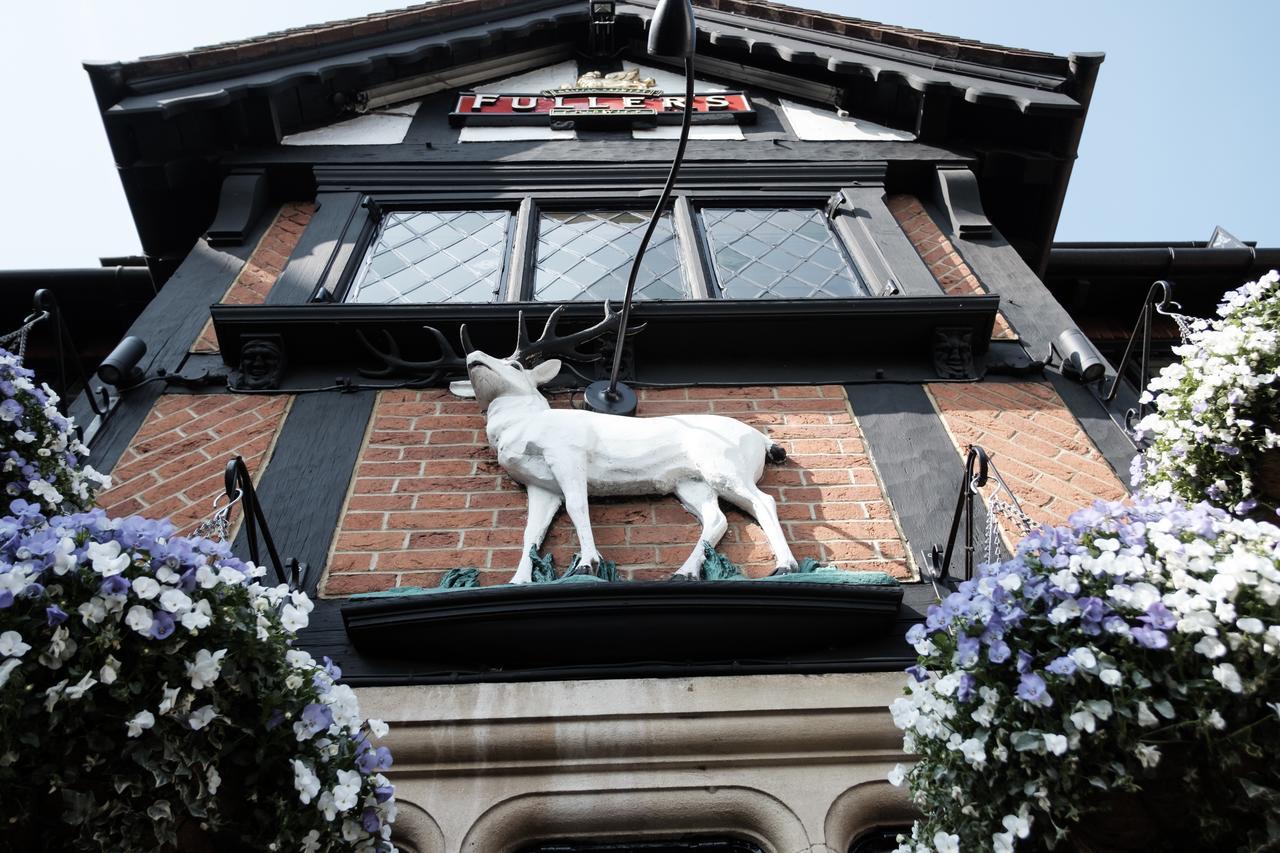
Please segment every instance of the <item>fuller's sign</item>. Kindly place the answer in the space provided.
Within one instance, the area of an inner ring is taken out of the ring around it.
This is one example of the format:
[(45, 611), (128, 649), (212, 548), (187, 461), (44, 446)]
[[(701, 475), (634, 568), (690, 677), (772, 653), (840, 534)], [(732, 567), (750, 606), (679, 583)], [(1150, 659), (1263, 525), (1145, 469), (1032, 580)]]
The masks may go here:
[[(452, 125), (511, 125), (537, 123), (618, 126), (642, 126), (658, 124), (679, 124), (685, 105), (683, 96), (674, 96), (655, 89), (613, 91), (602, 89), (584, 90), (575, 88), (524, 94), (470, 92), (460, 94), (456, 108), (449, 116)], [(740, 91), (694, 94), (693, 121), (697, 123), (754, 122), (755, 113), (746, 94)]]

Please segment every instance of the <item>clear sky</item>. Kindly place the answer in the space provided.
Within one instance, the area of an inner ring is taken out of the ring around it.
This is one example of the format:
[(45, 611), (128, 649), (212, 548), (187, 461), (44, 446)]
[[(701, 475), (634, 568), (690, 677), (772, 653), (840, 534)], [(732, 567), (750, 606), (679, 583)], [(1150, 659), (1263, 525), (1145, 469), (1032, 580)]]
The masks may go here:
[[(1216, 223), (1259, 245), (1280, 246), (1280, 156), (1280, 70), (1274, 41), (1280, 30), (1280, 3), (1275, 0), (1077, 0), (1068, 4), (1016, 0), (973, 0), (967, 3), (900, 0), (790, 0), (795, 5), (980, 40), (1059, 53), (1101, 50), (1107, 52), (1058, 233), (1058, 240), (1206, 240)], [(139, 247), (81, 62), (87, 59), (128, 59), (398, 7), (396, 0), (219, 0), (215, 4), (182, 0), (41, 0), (8, 4), (4, 36), (0, 36), (0, 70), (9, 102), (0, 141), (8, 199), (1, 212), (0, 269), (94, 266), (99, 256), (138, 253)]]

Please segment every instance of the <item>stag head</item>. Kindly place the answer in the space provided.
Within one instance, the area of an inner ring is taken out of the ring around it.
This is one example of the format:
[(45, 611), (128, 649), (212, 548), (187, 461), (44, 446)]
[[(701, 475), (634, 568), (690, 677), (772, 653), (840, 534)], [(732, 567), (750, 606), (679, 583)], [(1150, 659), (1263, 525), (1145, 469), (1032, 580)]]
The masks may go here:
[[(592, 362), (602, 359), (602, 353), (582, 352), (579, 347), (617, 329), (622, 317), (605, 301), (603, 320), (584, 330), (562, 335), (557, 328), (565, 306), (560, 306), (552, 311), (536, 341), (529, 338), (522, 310), (519, 314), (516, 347), (508, 358), (497, 358), (479, 350), (471, 343), (465, 324), (460, 330), (469, 380), (450, 383), (450, 390), (458, 396), (475, 398), (484, 410), (493, 400), (507, 396), (540, 396), (539, 388), (558, 376), (562, 363), (561, 358), (549, 358), (552, 354), (577, 362)], [(642, 327), (627, 330), (632, 335)]]
[[(383, 364), (377, 369), (361, 369), (362, 374), (375, 377), (410, 374), (428, 384), (466, 372), (469, 380), (451, 382), (450, 389), (459, 396), (476, 398), (484, 409), (496, 398), (509, 395), (539, 395), (538, 388), (555, 378), (562, 364), (561, 359), (582, 363), (598, 361), (604, 356), (600, 351), (582, 351), (580, 347), (618, 329), (622, 315), (605, 302), (603, 319), (586, 329), (561, 335), (558, 327), (565, 306), (554, 308), (537, 340), (530, 339), (524, 320), (523, 311), (519, 312), (516, 347), (508, 358), (498, 358), (481, 351), (472, 344), (466, 326), (462, 326), (460, 336), (464, 355), (459, 355), (443, 333), (429, 325), (422, 328), (434, 339), (440, 355), (427, 361), (411, 361), (403, 358), (395, 340), (388, 332), (383, 331), (384, 347), (380, 350), (359, 330), (356, 335), (364, 347)], [(643, 330), (643, 325), (628, 327), (627, 336)]]

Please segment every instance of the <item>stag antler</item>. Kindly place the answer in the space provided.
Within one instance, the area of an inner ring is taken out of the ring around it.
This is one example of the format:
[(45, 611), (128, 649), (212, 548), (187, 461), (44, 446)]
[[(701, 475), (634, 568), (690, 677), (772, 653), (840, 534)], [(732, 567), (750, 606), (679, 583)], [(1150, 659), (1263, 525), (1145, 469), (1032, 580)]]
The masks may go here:
[(395, 340), (385, 328), (382, 332), (387, 344), (387, 352), (381, 351), (372, 345), (360, 330), (356, 330), (356, 335), (367, 350), (382, 361), (385, 366), (376, 370), (360, 369), (362, 375), (373, 377), (385, 377), (399, 371), (415, 374), (427, 383), (432, 383), (450, 374), (451, 370), (456, 369), (458, 373), (465, 373), (466, 367), (465, 358), (458, 355), (441, 332), (430, 326), (422, 327), (434, 337), (440, 349), (440, 357), (430, 361), (408, 361), (402, 358)]
[[(603, 353), (589, 353), (578, 351), (577, 346), (596, 339), (617, 328), (621, 319), (621, 313), (613, 311), (607, 299), (604, 303), (604, 318), (596, 324), (586, 329), (566, 335), (558, 335), (558, 323), (565, 306), (558, 306), (551, 312), (538, 339), (534, 341), (529, 339), (522, 310), (518, 316), (518, 334), (516, 347), (510, 357), (524, 361), (530, 360), (537, 362), (550, 355), (578, 362), (594, 362), (603, 358)], [(644, 324), (628, 327), (625, 334), (631, 336), (644, 329)]]

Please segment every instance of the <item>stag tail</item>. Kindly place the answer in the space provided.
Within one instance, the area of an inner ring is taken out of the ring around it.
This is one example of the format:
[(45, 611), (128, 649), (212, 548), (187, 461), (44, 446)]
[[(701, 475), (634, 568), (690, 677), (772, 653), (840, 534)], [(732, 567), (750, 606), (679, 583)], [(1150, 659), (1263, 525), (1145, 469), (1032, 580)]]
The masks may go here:
[(784, 462), (787, 457), (787, 453), (784, 447), (776, 443), (771, 443), (766, 453), (766, 458), (769, 463), (776, 464), (780, 464)]

